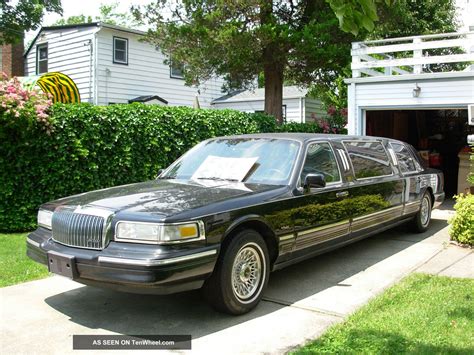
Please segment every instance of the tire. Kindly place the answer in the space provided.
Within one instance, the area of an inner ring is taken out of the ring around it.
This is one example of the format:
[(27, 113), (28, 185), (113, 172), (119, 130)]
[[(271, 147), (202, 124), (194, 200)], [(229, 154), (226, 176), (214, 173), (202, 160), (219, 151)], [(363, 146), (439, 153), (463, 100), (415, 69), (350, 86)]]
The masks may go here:
[(234, 235), (230, 241), (221, 252), (214, 272), (204, 285), (203, 290), (204, 295), (213, 308), (221, 312), (237, 315), (246, 313), (253, 309), (259, 302), (268, 283), (270, 269), (270, 265), (267, 246), (261, 235), (253, 230), (247, 229), (241, 231)]
[(428, 191), (426, 191), (423, 196), (421, 200), (420, 210), (418, 212), (415, 216), (412, 222), (412, 226), (414, 231), (420, 233), (425, 232), (429, 227), (431, 219), (432, 204), (431, 197)]

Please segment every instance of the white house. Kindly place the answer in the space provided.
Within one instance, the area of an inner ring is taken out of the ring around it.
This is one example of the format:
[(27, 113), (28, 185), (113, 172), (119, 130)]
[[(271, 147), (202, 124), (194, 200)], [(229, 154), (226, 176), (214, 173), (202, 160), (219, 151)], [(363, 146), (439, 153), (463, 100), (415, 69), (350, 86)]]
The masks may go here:
[(178, 65), (164, 65), (165, 55), (153, 45), (140, 41), (144, 32), (98, 22), (85, 24), (43, 27), (25, 52), (25, 76), (36, 75), (48, 72), (59, 71), (71, 77), (78, 87), (82, 102), (89, 102), (100, 105), (106, 105), (114, 103), (127, 103), (131, 101), (140, 101), (175, 106), (194, 106), (197, 94), (200, 107), (209, 108), (213, 100), (223, 95), (221, 90), (224, 80), (220, 78), (213, 79), (197, 88), (186, 86), (182, 74), (182, 68)]
[(408, 142), (421, 152), (431, 166), (442, 169), (445, 175), (445, 189), (449, 195), (463, 191), (466, 186), (465, 172), (467, 155), (460, 151), (466, 146), (467, 135), (474, 133), (474, 121), (468, 122), (468, 107), (474, 104), (474, 32), (440, 34), (352, 43), (352, 78), (346, 80), (348, 86), (348, 129), (350, 134), (363, 134), (396, 138)]
[[(284, 119), (288, 122), (303, 122), (314, 121), (315, 117), (319, 118), (326, 116), (326, 112), (322, 109), (320, 100), (308, 97), (308, 90), (300, 88), (296, 86), (285, 86), (283, 89), (283, 101), (282, 110)], [(260, 88), (254, 90), (238, 91), (218, 98), (212, 101), (212, 107), (219, 109), (234, 109), (246, 112), (264, 112), (264, 89)]]

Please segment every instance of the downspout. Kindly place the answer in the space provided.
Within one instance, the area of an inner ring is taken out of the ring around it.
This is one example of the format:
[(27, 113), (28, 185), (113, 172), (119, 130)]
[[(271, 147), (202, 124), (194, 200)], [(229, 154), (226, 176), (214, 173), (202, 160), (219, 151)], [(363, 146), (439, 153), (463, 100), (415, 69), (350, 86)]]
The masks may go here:
[(302, 102), (302, 119), (301, 123), (305, 123), (306, 119), (306, 103), (305, 98), (307, 97), (303, 97), (301, 98)]
[(94, 33), (94, 48), (96, 49), (94, 52), (94, 71), (93, 69), (94, 77), (93, 75), (94, 84), (93, 103), (98, 106), (98, 75), (97, 77), (98, 69), (98, 48), (97, 44), (98, 42), (97, 35), (98, 31), (97, 31), (95, 32)]
[(300, 117), (300, 123), (303, 123), (303, 99), (304, 98), (300, 97), (299, 107)]
[(91, 103), (93, 102), (92, 92), (92, 88), (93, 82), (92, 84), (93, 77), (92, 79), (93, 73), (93, 58), (94, 52), (93, 48), (94, 48), (93, 42), (90, 38), (87, 42), (87, 44), (89, 47), (90, 54), (89, 59), (89, 76), (88, 95), (88, 102)]

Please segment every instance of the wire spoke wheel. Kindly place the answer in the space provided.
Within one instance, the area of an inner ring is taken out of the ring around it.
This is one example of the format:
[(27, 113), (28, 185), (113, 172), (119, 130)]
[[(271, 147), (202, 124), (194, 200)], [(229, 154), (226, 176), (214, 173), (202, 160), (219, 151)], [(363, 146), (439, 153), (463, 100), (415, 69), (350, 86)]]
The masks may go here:
[(431, 209), (430, 207), (431, 203), (429, 197), (425, 196), (424, 197), (422, 200), (420, 212), (420, 221), (422, 225), (423, 226), (429, 225), (428, 224), (430, 220)]
[(254, 297), (261, 284), (262, 276), (264, 272), (264, 261), (259, 246), (253, 243), (250, 243), (243, 246), (238, 252), (234, 260), (232, 271), (232, 288), (236, 297), (243, 301), (249, 300)]

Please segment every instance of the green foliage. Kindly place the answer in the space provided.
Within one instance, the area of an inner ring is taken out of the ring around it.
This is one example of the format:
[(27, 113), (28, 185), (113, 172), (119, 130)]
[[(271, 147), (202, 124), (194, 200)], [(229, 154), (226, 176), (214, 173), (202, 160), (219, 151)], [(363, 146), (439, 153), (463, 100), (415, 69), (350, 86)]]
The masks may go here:
[(452, 239), (460, 243), (469, 245), (474, 246), (474, 195), (470, 194), (461, 194), (455, 197), (456, 201), (454, 208), (456, 212), (449, 222), (451, 226), (449, 232)]
[(44, 12), (53, 12), (61, 14), (62, 12), (61, 4), (60, 0), (22, 0), (14, 1), (2, 0), (0, 6), (1, 11), (0, 22), (0, 44), (5, 43), (15, 43), (23, 40), (24, 31), (36, 30), (41, 23)]
[(44, 265), (38, 263), (28, 258), (26, 254), (26, 234), (0, 234), (0, 287), (3, 287), (37, 279), (43, 278), (48, 276), (48, 268)]
[(40, 204), (61, 197), (101, 188), (153, 179), (160, 168), (164, 168), (197, 143), (210, 137), (260, 132), (293, 131), (322, 132), (317, 125), (305, 124), (300, 126), (296, 124), (280, 127), (276, 125), (274, 118), (263, 114), (252, 114), (231, 110), (196, 110), (184, 107), (166, 107), (136, 103), (127, 105), (96, 106), (84, 104), (54, 104), (51, 111), (53, 130), (51, 135), (47, 135), (43, 129), (29, 130), (19, 136), (17, 127), (3, 124), (0, 118), (0, 136), (4, 138), (0, 147), (0, 231), (17, 231), (30, 230), (36, 227), (36, 211)]
[(144, 7), (135, 7), (133, 11), (136, 17), (151, 25), (145, 40), (160, 47), (163, 52), (172, 55), (175, 61), (186, 64), (184, 75), (187, 85), (195, 85), (214, 76), (221, 76), (226, 78), (225, 90), (255, 87), (255, 77), (263, 73), (264, 80), (260, 77), (259, 84), (263, 84), (267, 87), (265, 100), (265, 112), (273, 115), (281, 122), (282, 88), (284, 82), (304, 86), (308, 86), (317, 81), (331, 82), (335, 75), (350, 62), (350, 43), (355, 37), (348, 32), (357, 33), (360, 28), (372, 29), (377, 16), (376, 12), (378, 0), (351, 1), (335, 0), (271, 1), (250, 0), (232, 1), (157, 0)]
[(389, 6), (379, 6), (379, 22), (372, 32), (365, 34), (366, 39), (377, 39), (431, 34), (456, 32), (458, 27), (456, 12), (456, 0), (439, 0), (435, 1), (429, 0), (398, 0)]
[(326, 0), (331, 6), (339, 21), (340, 26), (343, 31), (352, 33), (356, 36), (358, 34), (360, 29), (363, 28), (368, 31), (374, 31), (375, 23), (378, 19), (377, 8), (377, 3), (384, 3), (389, 6), (393, 1), (389, 0)]
[[(365, 27), (355, 38), (359, 41), (431, 34), (456, 32), (458, 27), (456, 16), (456, 0), (441, 0), (437, 1), (427, 0), (397, 0), (389, 4), (381, 3), (377, 8), (377, 15), (379, 19), (374, 29), (369, 31)], [(320, 77), (311, 83), (311, 95), (321, 99), (325, 107), (334, 106), (338, 108), (347, 107), (347, 86), (343, 80), (352, 76), (350, 68), (350, 55), (344, 56), (345, 64), (339, 65), (332, 71), (323, 71), (319, 73)], [(438, 71), (460, 70), (459, 64), (432, 64), (429, 70)], [(423, 53), (431, 55), (441, 55), (462, 53), (454, 49), (435, 49), (430, 52), (426, 51)], [(350, 52), (350, 43), (341, 41), (337, 44), (345, 50), (348, 55)], [(391, 53), (392, 56), (405, 55), (407, 53)], [(347, 2), (340, 0), (341, 5)]]

